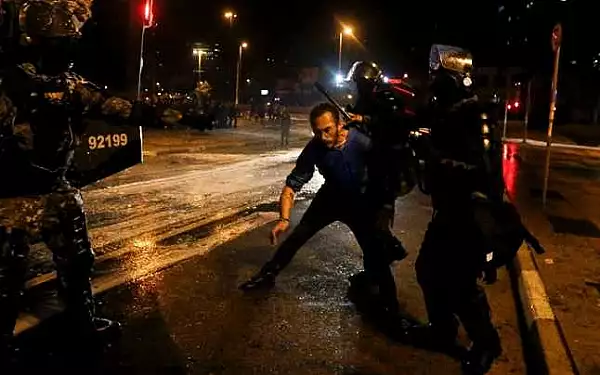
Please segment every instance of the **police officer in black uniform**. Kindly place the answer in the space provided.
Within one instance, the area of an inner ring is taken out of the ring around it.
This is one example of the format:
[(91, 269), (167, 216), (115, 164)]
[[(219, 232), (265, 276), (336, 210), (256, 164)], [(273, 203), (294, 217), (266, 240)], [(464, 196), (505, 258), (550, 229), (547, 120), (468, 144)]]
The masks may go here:
[(481, 223), (476, 220), (477, 201), (502, 202), (504, 189), (501, 166), (501, 145), (496, 128), (482, 108), (472, 90), (472, 59), (470, 53), (460, 48), (440, 45), (433, 45), (430, 55), (430, 67), (432, 98), (429, 110), (431, 134), (426, 169), (427, 173), (426, 186), (431, 195), (434, 213), (425, 236), (416, 264), (417, 278), (423, 292), (429, 319), (429, 324), (423, 333), (439, 344), (450, 347), (455, 345), (459, 319), (474, 344), (463, 361), (464, 370), (470, 374), (484, 374), (489, 370), (493, 362), (501, 353), (500, 339), (491, 321), (490, 309), (484, 292), (477, 282), (485, 272), (486, 243), (482, 237)]
[[(371, 204), (378, 213), (378, 232), (389, 253), (393, 255), (393, 260), (402, 260), (408, 255), (401, 242), (393, 233), (391, 229), (393, 222), (395, 211), (394, 203), (396, 198), (411, 191), (415, 184), (414, 176), (411, 172), (412, 165), (412, 152), (408, 146), (408, 137), (409, 131), (412, 126), (412, 116), (408, 114), (408, 107), (406, 96), (415, 96), (412, 92), (403, 89), (398, 90), (384, 82), (382, 70), (376, 62), (358, 61), (353, 64), (346, 79), (355, 83), (357, 91), (357, 99), (354, 106), (348, 109), (354, 125), (371, 138), (373, 146), (368, 167), (369, 183), (366, 194)], [(359, 284), (361, 274), (353, 276), (354, 285)]]
[(90, 280), (94, 257), (89, 237), (81, 193), (65, 177), (71, 165), (75, 146), (82, 131), (82, 116), (94, 116), (117, 121), (128, 121), (133, 105), (122, 99), (106, 97), (98, 88), (79, 76), (69, 71), (69, 51), (73, 40), (79, 36), (79, 29), (90, 16), (91, 0), (46, 0), (24, 3), (5, 0), (4, 22), (10, 17), (20, 31), (14, 33), (12, 52), (21, 51), (20, 55), (3, 56), (4, 61), (11, 59), (15, 64), (4, 68), (0, 90), (0, 220), (0, 356), (11, 357), (10, 346), (19, 310), (19, 297), (23, 286), (30, 240), (40, 236), (53, 253), (58, 278), (59, 294), (65, 302), (67, 321), (73, 325), (73, 331), (85, 338), (96, 338), (98, 333), (113, 333), (120, 324), (96, 316)]

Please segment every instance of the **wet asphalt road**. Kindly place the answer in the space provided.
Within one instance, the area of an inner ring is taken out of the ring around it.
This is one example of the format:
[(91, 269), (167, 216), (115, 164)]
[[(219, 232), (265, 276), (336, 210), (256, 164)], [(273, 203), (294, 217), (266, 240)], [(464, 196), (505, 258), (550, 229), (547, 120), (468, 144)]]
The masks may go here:
[[(228, 222), (230, 216), (242, 208), (252, 211), (275, 211), (274, 203), (286, 175), (291, 169), (299, 150), (279, 148), (277, 130), (249, 128), (211, 134), (173, 134), (146, 139), (154, 153), (147, 156), (147, 163), (106, 180), (85, 191), (93, 241), (99, 255), (94, 280), (103, 314), (124, 322), (123, 338), (97, 358), (88, 358), (76, 348), (65, 347), (63, 324), (52, 319), (19, 337), (26, 350), (23, 371), (56, 373), (149, 374), (460, 374), (458, 362), (448, 356), (394, 342), (364, 321), (345, 298), (348, 277), (361, 269), (360, 251), (347, 227), (334, 224), (321, 232), (306, 245), (292, 264), (280, 277), (274, 291), (259, 295), (243, 295), (236, 287), (259, 268), (273, 252), (266, 239), (271, 225), (244, 225)], [(395, 267), (399, 299), (406, 314), (424, 322), (427, 318), (414, 273), (414, 261), (431, 212), (428, 199), (417, 192), (398, 201), (395, 229), (412, 255)], [(525, 374), (525, 364), (517, 316), (508, 275), (502, 272), (498, 283), (487, 288), (496, 323), (502, 337), (505, 353), (492, 370), (491, 374)], [(52, 283), (44, 283), (28, 292), (27, 300), (33, 305), (53, 305)], [(322, 181), (317, 175), (302, 196), (309, 200)], [(295, 141), (298, 146), (305, 142), (308, 132), (299, 129)], [(301, 201), (293, 218), (295, 224), (309, 201)], [(42, 265), (37, 272), (45, 272), (50, 265), (46, 258), (34, 258)], [(66, 360), (76, 356), (85, 368)]]
[[(190, 227), (202, 225), (206, 222), (219, 219), (236, 211), (273, 201), (280, 190), (285, 177), (292, 167), (301, 147), (306, 143), (311, 135), (306, 123), (296, 124), (291, 136), (291, 146), (287, 148), (280, 147), (277, 129), (248, 124), (237, 129), (208, 132), (181, 130), (146, 130), (144, 134), (146, 154), (145, 163), (129, 169), (86, 188), (83, 193), (91, 239), (97, 255), (103, 257), (124, 249), (133, 249), (149, 238), (165, 238), (180, 233)], [(53, 269), (50, 251), (41, 243), (34, 245), (31, 253), (28, 280), (35, 285), (48, 279)]]
[[(460, 374), (459, 363), (453, 358), (392, 341), (363, 320), (345, 297), (348, 277), (361, 269), (361, 253), (353, 237), (345, 225), (333, 224), (315, 236), (300, 252), (292, 264), (281, 275), (275, 288), (267, 293), (245, 295), (236, 288), (269, 258), (273, 250), (266, 239), (271, 225), (264, 225), (218, 247), (199, 252), (198, 256), (133, 282), (111, 289), (100, 296), (101, 310), (105, 315), (124, 322), (122, 339), (105, 353), (93, 359), (85, 357), (77, 350), (65, 349), (63, 340), (51, 336), (57, 329), (63, 337), (60, 323), (49, 322), (21, 337), (22, 345), (35, 344), (25, 355), (25, 371), (55, 373), (129, 374), (423, 374)], [(414, 259), (431, 212), (426, 197), (416, 193), (398, 202), (398, 214), (394, 229), (411, 252), (411, 256), (395, 266), (399, 297), (404, 313), (421, 321), (426, 319), (421, 296), (414, 274)], [(490, 374), (525, 374), (525, 368), (514, 303), (507, 274), (502, 272), (499, 283), (487, 288), (494, 312), (494, 319), (502, 337), (505, 352)], [(309, 202), (298, 203), (293, 220), (294, 225)], [(156, 253), (168, 252), (172, 244), (167, 242), (156, 246)], [(189, 235), (183, 244), (194, 250), (198, 240)], [(69, 356), (79, 358), (80, 365), (64, 363)]]

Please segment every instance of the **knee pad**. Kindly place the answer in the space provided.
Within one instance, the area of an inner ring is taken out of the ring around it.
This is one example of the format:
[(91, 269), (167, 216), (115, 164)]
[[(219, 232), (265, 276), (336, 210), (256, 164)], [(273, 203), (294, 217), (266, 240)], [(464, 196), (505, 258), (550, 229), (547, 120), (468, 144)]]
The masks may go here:
[(79, 273), (90, 274), (95, 258), (88, 235), (84, 213), (69, 211), (60, 220), (59, 227), (61, 231), (56, 233), (50, 232), (46, 233), (46, 242), (53, 253), (56, 264), (59, 271), (68, 269)]

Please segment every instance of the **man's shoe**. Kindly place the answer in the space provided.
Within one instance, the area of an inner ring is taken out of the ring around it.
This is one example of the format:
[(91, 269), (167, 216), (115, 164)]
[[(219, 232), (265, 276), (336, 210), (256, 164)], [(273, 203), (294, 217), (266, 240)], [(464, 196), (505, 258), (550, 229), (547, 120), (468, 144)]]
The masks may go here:
[(102, 336), (111, 336), (114, 334), (119, 334), (121, 330), (121, 325), (119, 322), (103, 318), (95, 317), (92, 322), (94, 329), (96, 333)]
[(394, 236), (393, 237), (388, 244), (390, 257), (391, 257), (391, 262), (398, 261), (400, 261), (406, 258), (409, 254), (402, 244), (402, 243), (399, 239)]
[(240, 285), (239, 289), (243, 291), (249, 291), (263, 289), (268, 289), (272, 288), (275, 284), (276, 274), (272, 272), (260, 272), (251, 278), (247, 281)]
[(463, 372), (467, 375), (483, 375), (487, 373), (496, 359), (502, 354), (502, 350), (499, 345), (495, 345), (485, 348), (474, 344), (472, 348), (468, 352), (462, 362), (462, 366)]
[(430, 324), (421, 325), (419, 324), (406, 325), (403, 330), (399, 331), (398, 339), (407, 344), (423, 349), (446, 354), (452, 357), (462, 360), (466, 354), (466, 349), (457, 342), (457, 333), (452, 329), (442, 330)]
[(114, 340), (118, 339), (121, 333), (121, 325), (119, 322), (99, 317), (87, 317), (84, 319), (80, 319), (72, 318), (72, 316), (66, 315), (65, 318), (66, 319), (65, 324), (73, 342), (90, 343), (94, 345), (98, 344), (102, 346), (106, 343), (109, 343)]

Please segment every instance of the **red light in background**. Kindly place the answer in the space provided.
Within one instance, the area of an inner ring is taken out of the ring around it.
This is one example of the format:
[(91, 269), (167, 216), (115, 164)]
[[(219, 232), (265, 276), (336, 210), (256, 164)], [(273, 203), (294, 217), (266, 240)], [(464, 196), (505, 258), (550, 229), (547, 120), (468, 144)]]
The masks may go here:
[(518, 162), (516, 156), (518, 150), (518, 146), (513, 143), (504, 144), (503, 151), (503, 175), (507, 192), (510, 197), (514, 197), (515, 194), (517, 174), (518, 174)]
[(511, 110), (512, 109), (512, 105), (510, 104), (507, 105), (508, 110)]
[(153, 10), (153, 0), (146, 0), (144, 6), (143, 14), (144, 20), (144, 25), (147, 27), (151, 27), (153, 24), (153, 17), (154, 19)]
[(514, 103), (514, 107), (517, 108), (519, 108), (520, 104), (518, 101), (515, 101)]

